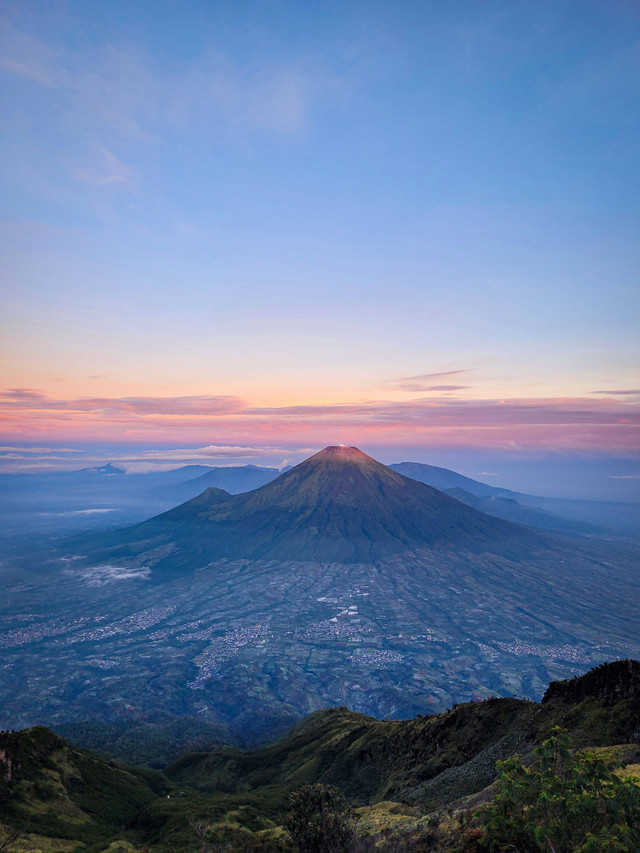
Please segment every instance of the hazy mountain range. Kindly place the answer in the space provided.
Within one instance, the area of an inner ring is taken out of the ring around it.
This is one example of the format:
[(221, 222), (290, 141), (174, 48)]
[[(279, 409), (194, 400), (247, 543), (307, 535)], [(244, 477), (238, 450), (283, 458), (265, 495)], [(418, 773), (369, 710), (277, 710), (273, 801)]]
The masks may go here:
[(163, 495), (178, 503), (187, 500), (200, 494), (206, 489), (211, 487), (223, 489), (230, 494), (238, 494), (256, 489), (272, 481), (282, 472), (278, 469), (248, 465), (244, 466), (215, 467), (207, 470), (199, 476), (192, 479), (185, 480), (172, 486), (163, 485), (159, 487)]
[[(233, 495), (258, 488), (279, 476), (283, 471), (253, 465), (214, 467), (190, 465), (166, 471), (124, 475), (124, 469), (117, 464), (107, 463), (78, 471), (52, 473), (0, 474), (0, 543), (9, 545), (16, 535), (27, 535), (29, 539), (65, 535), (70, 532), (103, 528), (115, 528), (147, 519), (201, 494), (208, 487), (221, 488)], [(555, 499), (519, 493), (485, 484), (445, 468), (419, 463), (403, 462), (387, 466), (393, 470), (446, 492), (458, 500), (495, 517), (537, 528), (571, 533), (601, 535), (604, 531), (619, 536), (640, 535), (640, 505), (602, 501)]]

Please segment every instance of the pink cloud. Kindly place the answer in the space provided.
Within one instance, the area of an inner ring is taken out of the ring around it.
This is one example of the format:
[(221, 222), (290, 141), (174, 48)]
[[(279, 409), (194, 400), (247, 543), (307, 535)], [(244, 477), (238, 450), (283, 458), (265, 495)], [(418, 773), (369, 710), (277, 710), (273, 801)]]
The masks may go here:
[(209, 395), (172, 397), (81, 398), (65, 400), (50, 398), (33, 389), (16, 389), (0, 394), (0, 426), (4, 435), (12, 440), (124, 440), (138, 442), (195, 440), (233, 446), (264, 444), (282, 446), (282, 442), (304, 442), (313, 446), (331, 443), (375, 443), (440, 445), (635, 450), (639, 448), (640, 407), (627, 398), (567, 398), (491, 400), (467, 400), (451, 397), (427, 397), (405, 402), (373, 401), (343, 405), (304, 405), (280, 407), (251, 407), (238, 397)]
[(473, 387), (468, 385), (424, 385), (417, 383), (414, 384), (406, 383), (401, 386), (403, 390), (409, 391), (415, 393), (442, 392), (449, 392), (467, 389)]
[(631, 389), (629, 390), (613, 390), (603, 391), (605, 390), (595, 391), (590, 393), (601, 395), (628, 396), (640, 396), (640, 389)]
[(11, 389), (0, 394), (0, 410), (9, 411), (13, 408), (47, 411), (64, 411), (97, 415), (116, 414), (121, 413), (135, 415), (211, 415), (241, 410), (245, 404), (240, 398), (229, 396), (211, 396), (207, 395), (172, 397), (81, 398), (62, 400), (48, 397), (33, 389)]

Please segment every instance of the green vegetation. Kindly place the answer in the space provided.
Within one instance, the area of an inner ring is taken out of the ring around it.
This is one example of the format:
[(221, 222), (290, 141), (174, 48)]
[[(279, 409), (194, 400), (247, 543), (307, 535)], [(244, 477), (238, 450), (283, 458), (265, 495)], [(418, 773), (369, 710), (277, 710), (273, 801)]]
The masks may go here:
[(616, 762), (596, 752), (586, 751), (576, 756), (571, 753), (567, 734), (559, 730), (533, 751), (534, 765), (527, 767), (519, 755), (498, 764), (499, 773), (497, 794), (481, 813), (485, 829), (479, 841), (493, 853), (505, 850), (513, 850), (519, 853), (603, 853), (630, 853), (640, 851), (640, 789), (639, 780), (622, 779), (612, 771)]
[(636, 787), (640, 772), (638, 662), (618, 661), (572, 681), (554, 684), (540, 704), (510, 698), (462, 704), (443, 714), (403, 721), (381, 721), (340, 708), (312, 714), (282, 739), (255, 751), (227, 747), (185, 756), (162, 773), (129, 768), (72, 746), (43, 727), (0, 736), (0, 843), (8, 853), (143, 853), (252, 853), (256, 851), (320, 853), (476, 853), (514, 850), (520, 853), (640, 853), (640, 788)]
[(352, 817), (344, 796), (332, 787), (320, 784), (302, 786), (290, 793), (290, 810), (284, 824), (298, 850), (307, 853), (347, 853), (354, 833)]
[(30, 834), (77, 843), (69, 847), (61, 844), (60, 849), (74, 849), (81, 841), (87, 851), (101, 850), (107, 841), (122, 833), (141, 809), (169, 789), (170, 783), (161, 773), (124, 767), (75, 748), (42, 726), (21, 732), (0, 732), (0, 771), (4, 769), (0, 791), (0, 820), (5, 827), (5, 834), (17, 834), (18, 838), (5, 848), (19, 850), (24, 842), (24, 836)]
[(402, 721), (382, 721), (341, 708), (312, 713), (282, 739), (254, 751), (225, 747), (208, 752), (188, 755), (167, 769), (168, 776), (178, 785), (197, 785), (201, 790), (235, 793), (282, 787), (289, 791), (300, 785), (318, 782), (341, 789), (357, 806), (380, 801), (402, 802), (435, 809), (477, 792), (494, 782), (496, 762), (510, 757), (516, 752), (527, 753), (549, 736), (556, 725), (569, 730), (575, 748), (636, 742), (640, 716), (637, 681), (640, 663), (619, 660), (582, 677), (591, 683), (591, 696), (580, 690), (581, 680), (556, 683), (548, 691), (542, 704), (515, 699), (495, 699), (461, 704), (444, 713)]
[(152, 723), (137, 720), (102, 723), (84, 721), (75, 723), (62, 724), (56, 727), (56, 733), (73, 743), (124, 763), (161, 769), (174, 762), (188, 752), (210, 750), (229, 742), (229, 734), (225, 727), (204, 721), (196, 717), (184, 715), (164, 722)]

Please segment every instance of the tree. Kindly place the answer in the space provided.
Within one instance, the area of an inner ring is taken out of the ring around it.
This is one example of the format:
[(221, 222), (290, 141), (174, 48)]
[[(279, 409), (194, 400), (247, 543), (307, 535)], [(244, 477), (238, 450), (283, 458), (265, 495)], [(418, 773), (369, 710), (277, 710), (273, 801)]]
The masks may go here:
[(498, 762), (498, 793), (491, 803), (478, 813), (484, 825), (484, 832), (479, 841), (493, 853), (508, 851), (521, 853), (640, 853), (640, 787), (631, 780), (623, 780), (612, 771), (617, 763), (589, 750), (575, 756), (569, 751), (567, 734), (559, 729), (554, 729), (553, 735), (534, 750), (534, 763), (528, 769), (517, 755), (503, 762)]
[(289, 802), (290, 811), (285, 821), (285, 827), (301, 853), (341, 853), (348, 850), (353, 836), (352, 819), (351, 813), (342, 794), (330, 786), (319, 784), (305, 784), (291, 793)]

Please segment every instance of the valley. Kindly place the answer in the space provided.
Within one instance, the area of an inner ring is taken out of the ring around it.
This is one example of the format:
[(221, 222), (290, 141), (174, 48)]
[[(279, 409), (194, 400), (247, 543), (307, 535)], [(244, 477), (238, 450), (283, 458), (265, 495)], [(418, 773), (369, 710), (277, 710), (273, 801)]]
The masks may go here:
[[(497, 519), (383, 465), (353, 448), (329, 448), (253, 491), (233, 496), (215, 486), (176, 508), (135, 526), (23, 544), (17, 557), (8, 552), (1, 572), (7, 594), (0, 606), (0, 727), (16, 729), (43, 723), (92, 747), (109, 747), (121, 760), (166, 763), (188, 748), (219, 742), (253, 745), (281, 732), (306, 714), (322, 708), (343, 706), (384, 720), (441, 712), (460, 701), (509, 695), (538, 700), (549, 680), (577, 675), (604, 661), (640, 655), (640, 579), (637, 572), (639, 549), (635, 542), (539, 531)], [(108, 488), (119, 487), (126, 477), (109, 475)], [(158, 754), (158, 740), (164, 731), (167, 743)]]
[[(102, 573), (66, 562), (25, 584), (10, 585), (3, 612), (1, 679), (2, 728), (20, 728), (38, 723), (58, 727), (89, 720), (110, 724), (126, 721), (147, 725), (168, 724), (184, 716), (198, 721), (198, 731), (236, 743), (255, 743), (319, 707), (342, 706), (379, 717), (399, 718), (443, 710), (458, 701), (495, 695), (539, 698), (548, 680), (575, 675), (605, 660), (640, 654), (637, 631), (640, 590), (634, 569), (636, 554), (621, 549), (615, 570), (586, 554), (563, 576), (558, 577), (556, 562), (538, 562), (531, 571), (491, 559), (470, 574), (464, 556), (451, 554), (406, 557), (383, 565), (222, 561), (177, 578), (156, 581), (148, 570)], [(506, 570), (512, 572), (512, 589), (497, 587), (488, 595), (487, 580)], [(535, 589), (541, 603), (524, 605), (526, 590)], [(563, 602), (581, 596), (570, 611)], [(555, 578), (545, 595), (545, 578)], [(622, 595), (622, 585), (638, 594)], [(57, 604), (51, 613), (54, 590)]]

